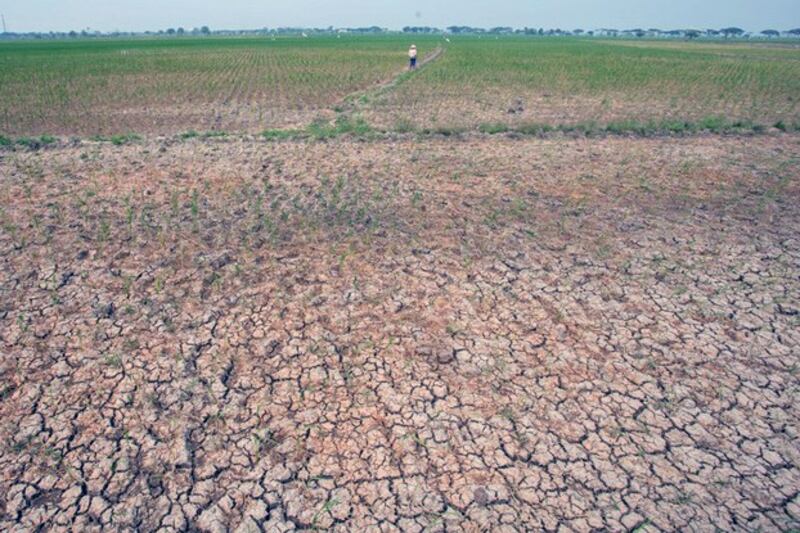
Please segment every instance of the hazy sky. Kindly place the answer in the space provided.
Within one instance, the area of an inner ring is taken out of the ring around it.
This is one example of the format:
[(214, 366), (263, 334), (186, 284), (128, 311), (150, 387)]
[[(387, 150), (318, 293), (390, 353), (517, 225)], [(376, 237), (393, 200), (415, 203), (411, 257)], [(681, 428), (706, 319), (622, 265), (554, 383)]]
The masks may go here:
[(395, 29), (408, 25), (446, 26), (451, 25), (537, 27), (570, 29), (607, 27), (714, 28), (733, 25), (756, 31), (768, 28), (787, 29), (800, 27), (800, 0), (441, 0), (115, 0), (0, 0), (0, 14), (4, 14), (9, 32), (87, 29), (103, 31), (161, 29), (182, 26), (186, 28), (207, 25), (215, 29), (234, 29), (287, 26), (356, 26), (377, 25)]

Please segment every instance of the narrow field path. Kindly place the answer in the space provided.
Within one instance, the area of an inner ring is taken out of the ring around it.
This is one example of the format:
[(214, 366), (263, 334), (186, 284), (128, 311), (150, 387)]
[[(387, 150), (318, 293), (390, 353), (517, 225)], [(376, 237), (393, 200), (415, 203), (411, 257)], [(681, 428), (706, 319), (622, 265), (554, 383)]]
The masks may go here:
[(412, 71), (405, 67), (402, 71), (398, 71), (392, 76), (366, 90), (357, 91), (348, 95), (333, 108), (335, 109), (341, 109), (345, 112), (351, 112), (363, 109), (372, 98), (394, 88), (402, 82), (412, 76), (418, 73), (427, 65), (437, 60), (444, 54), (445, 50), (443, 47), (439, 46), (423, 58), (418, 64), (416, 69)]

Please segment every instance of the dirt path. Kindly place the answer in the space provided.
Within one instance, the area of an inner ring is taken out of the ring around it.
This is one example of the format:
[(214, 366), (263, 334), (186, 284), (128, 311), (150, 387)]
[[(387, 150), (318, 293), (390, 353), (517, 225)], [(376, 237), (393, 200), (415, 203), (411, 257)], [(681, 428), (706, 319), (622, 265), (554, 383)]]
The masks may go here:
[(418, 73), (429, 64), (440, 58), (444, 54), (445, 49), (439, 46), (421, 60), (418, 64), (416, 70), (412, 71), (405, 67), (402, 71), (397, 71), (394, 75), (378, 84), (366, 90), (358, 91), (347, 95), (335, 108), (341, 109), (351, 112), (365, 108), (369, 102), (375, 97), (391, 90), (410, 77)]

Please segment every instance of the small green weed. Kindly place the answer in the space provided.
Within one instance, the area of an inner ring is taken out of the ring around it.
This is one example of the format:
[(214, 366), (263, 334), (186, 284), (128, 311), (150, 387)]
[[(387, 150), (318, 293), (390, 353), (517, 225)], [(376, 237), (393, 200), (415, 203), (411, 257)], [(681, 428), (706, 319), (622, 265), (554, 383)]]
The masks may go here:
[(109, 138), (110, 141), (113, 145), (118, 146), (124, 145), (129, 143), (141, 140), (141, 136), (134, 134), (126, 134), (124, 135), (115, 135)]
[(519, 134), (528, 135), (542, 135), (553, 131), (555, 129), (551, 126), (546, 124), (532, 123), (528, 123), (519, 126), (513, 130)]
[(107, 365), (114, 368), (118, 368), (122, 367), (122, 361), (121, 357), (117, 354), (112, 354), (105, 357), (104, 362)]
[(480, 125), (478, 129), (482, 133), (491, 135), (503, 133), (508, 132), (510, 129), (508, 125), (501, 123), (485, 123)]
[(348, 134), (360, 137), (365, 137), (374, 133), (373, 129), (369, 125), (365, 120), (359, 117), (354, 119), (344, 115), (340, 115), (333, 125), (324, 120), (316, 120), (309, 125), (306, 132), (315, 140), (323, 140), (335, 138), (339, 136)]
[(16, 144), (22, 146), (26, 147), (33, 150), (56, 143), (58, 141), (55, 137), (48, 135), (43, 135), (39, 137), (21, 137), (16, 140)]
[(394, 127), (394, 131), (397, 133), (413, 133), (416, 129), (415, 125), (411, 121), (407, 119), (401, 118), (396, 121)]
[(276, 141), (285, 140), (296, 139), (301, 137), (303, 132), (299, 130), (295, 130), (269, 129), (262, 132), (261, 136), (267, 140)]

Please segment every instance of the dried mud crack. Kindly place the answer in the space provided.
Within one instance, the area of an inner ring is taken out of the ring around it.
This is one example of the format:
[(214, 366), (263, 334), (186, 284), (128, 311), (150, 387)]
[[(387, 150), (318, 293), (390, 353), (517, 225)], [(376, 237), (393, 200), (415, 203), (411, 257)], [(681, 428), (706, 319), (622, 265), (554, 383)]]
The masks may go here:
[(666, 530), (790, 530), (800, 525), (798, 370), (800, 269), (799, 136), (742, 138), (554, 140), (514, 139), (293, 142), (146, 141), (126, 146), (76, 144), (47, 151), (0, 153), (2, 221), (0, 236), (0, 529), (13, 530), (393, 531)]

